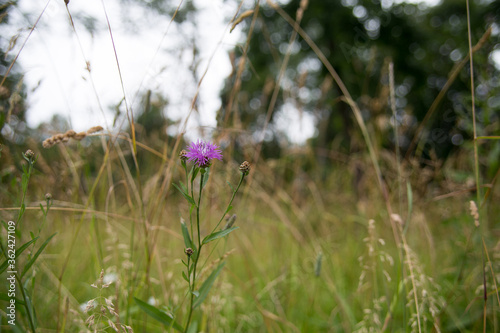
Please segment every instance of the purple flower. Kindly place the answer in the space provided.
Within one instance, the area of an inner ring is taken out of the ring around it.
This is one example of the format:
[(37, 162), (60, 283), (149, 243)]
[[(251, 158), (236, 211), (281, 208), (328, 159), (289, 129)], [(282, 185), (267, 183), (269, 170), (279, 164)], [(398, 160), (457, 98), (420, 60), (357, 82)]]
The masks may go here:
[(222, 160), (222, 152), (218, 146), (209, 142), (199, 140), (195, 143), (193, 142), (187, 147), (187, 151), (185, 155), (188, 159), (188, 161), (193, 161), (200, 167), (206, 167), (210, 166), (211, 160), (214, 159)]

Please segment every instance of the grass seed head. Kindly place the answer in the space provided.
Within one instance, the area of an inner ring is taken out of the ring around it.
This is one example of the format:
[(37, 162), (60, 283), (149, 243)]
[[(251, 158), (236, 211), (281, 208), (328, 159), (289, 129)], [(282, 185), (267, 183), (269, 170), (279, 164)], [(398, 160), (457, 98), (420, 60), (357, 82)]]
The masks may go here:
[(87, 134), (89, 134), (89, 135), (103, 130), (103, 127), (99, 126), (94, 126), (87, 130)]
[(480, 226), (479, 219), (479, 214), (477, 206), (475, 202), (471, 200), (470, 203), (470, 213), (471, 215), (474, 219), (474, 223), (476, 227), (478, 227)]
[(74, 137), (76, 134), (77, 133), (73, 130), (68, 130), (64, 135), (65, 137), (70, 138)]

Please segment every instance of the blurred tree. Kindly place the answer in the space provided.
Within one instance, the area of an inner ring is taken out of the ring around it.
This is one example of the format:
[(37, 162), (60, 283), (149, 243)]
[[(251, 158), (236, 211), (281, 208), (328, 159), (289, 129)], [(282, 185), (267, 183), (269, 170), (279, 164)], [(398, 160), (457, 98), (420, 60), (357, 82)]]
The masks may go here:
[[(23, 77), (18, 66), (11, 66), (14, 56), (9, 53), (17, 42), (17, 35), (10, 40), (6, 40), (4, 36), (0, 35), (0, 144), (7, 144), (7, 141), (17, 144), (24, 142), (27, 126), (25, 120), (26, 107), (25, 102), (26, 94), (23, 82)], [(0, 27), (9, 24), (9, 11), (16, 5), (17, 1), (8, 1), (0, 5)]]
[[(436, 97), (444, 86), (453, 68), (468, 55), (467, 13), (465, 1), (449, 0), (432, 7), (408, 3), (394, 4), (390, 1), (371, 1), (343, 0), (339, 1), (309, 1), (300, 25), (327, 57), (360, 107), (362, 114), (378, 144), (387, 147), (393, 146), (395, 142), (391, 126), (392, 116), (389, 101), (389, 84), (388, 65), (391, 60), (394, 64), (395, 88), (397, 118), (401, 131), (399, 141), (403, 152), (407, 150), (419, 124), (423, 120)], [(279, 124), (285, 112), (298, 113), (301, 120), (305, 114), (313, 116), (316, 132), (310, 142), (318, 152), (334, 150), (351, 153), (363, 147), (362, 138), (349, 106), (340, 100), (342, 94), (314, 52), (302, 38), (298, 37), (290, 48), (290, 58), (283, 79), (280, 83), (281, 92), (271, 116), (270, 129), (265, 135), (264, 156), (279, 156), (280, 142), (288, 142), (287, 124)], [(239, 91), (233, 92), (236, 70), (227, 80), (222, 95), (224, 107), (233, 99), (232, 109), (223, 108), (218, 115), (218, 124), (238, 126), (246, 130), (247, 136), (238, 136), (239, 145), (260, 139), (256, 134), (263, 128), (270, 99), (293, 29), (280, 13), (268, 5), (263, 5), (259, 10), (248, 52), (248, 60), (242, 76), (242, 85)], [(470, 122), (470, 87), (469, 66), (468, 61), (421, 132), (425, 141), (424, 154), (432, 153), (443, 159), (472, 132), (462, 124)], [(475, 55), (476, 86), (483, 95), (482, 99), (487, 102), (499, 93), (498, 75), (499, 70), (492, 61), (491, 53), (500, 47), (497, 31), (488, 40)], [(493, 1), (471, 2), (472, 45), (476, 44), (492, 24), (498, 29), (500, 18), (500, 3)], [(301, 0), (291, 0), (281, 7), (286, 14), (294, 19)], [(482, 117), (481, 127), (486, 128), (499, 118), (486, 109), (479, 108), (479, 114), (487, 111), (490, 117)], [(234, 49), (236, 67), (242, 56), (241, 46)], [(243, 30), (248, 33), (251, 24), (249, 18)], [(224, 123), (229, 118), (230, 124)]]

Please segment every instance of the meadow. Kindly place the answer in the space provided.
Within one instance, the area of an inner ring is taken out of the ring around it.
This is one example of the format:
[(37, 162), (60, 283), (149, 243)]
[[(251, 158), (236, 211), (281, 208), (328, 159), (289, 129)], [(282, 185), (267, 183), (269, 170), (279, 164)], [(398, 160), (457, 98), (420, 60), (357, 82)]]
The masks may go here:
[[(146, 125), (127, 113), (127, 129), (103, 128), (100, 124), (78, 133), (69, 128), (46, 135), (37, 129), (21, 144), (3, 144), (0, 153), (0, 219), (2, 226), (0, 271), (1, 331), (24, 332), (436, 332), (500, 332), (500, 268), (499, 189), (495, 162), (480, 155), (497, 144), (498, 136), (480, 137), (475, 133), (458, 148), (445, 160), (432, 157), (425, 161), (379, 144), (376, 124), (365, 123), (358, 106), (319, 49), (317, 55), (343, 93), (343, 101), (351, 108), (361, 149), (347, 155), (339, 150), (320, 151), (311, 144), (285, 146), (277, 157), (262, 156), (263, 140), (242, 146), (234, 143), (241, 130), (236, 126), (218, 127), (206, 141), (216, 143), (222, 156), (209, 155), (209, 162), (186, 158), (196, 149), (184, 136), (182, 124), (176, 136), (150, 131)], [(8, 306), (15, 300), (15, 326)], [(394, 82), (387, 82), (388, 89), (394, 94)]]

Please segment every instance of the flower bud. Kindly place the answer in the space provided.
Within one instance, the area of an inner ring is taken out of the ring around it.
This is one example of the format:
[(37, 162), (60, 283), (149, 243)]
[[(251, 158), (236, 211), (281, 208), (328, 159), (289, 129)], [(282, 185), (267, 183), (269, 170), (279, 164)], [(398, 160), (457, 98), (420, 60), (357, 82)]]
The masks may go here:
[(29, 149), (24, 153), (26, 154), (24, 154), (26, 158), (31, 160), (34, 156), (35, 155), (33, 151), (30, 149)]
[(185, 251), (185, 253), (189, 258), (193, 253), (194, 252), (192, 248), (186, 248)]
[(240, 165), (239, 169), (245, 176), (248, 175), (249, 172), (251, 168), (250, 163), (246, 161), (245, 161)]
[(180, 157), (181, 161), (186, 162), (188, 158), (186, 155), (187, 155), (187, 151), (185, 150), (181, 150), (179, 154), (179, 159)]

